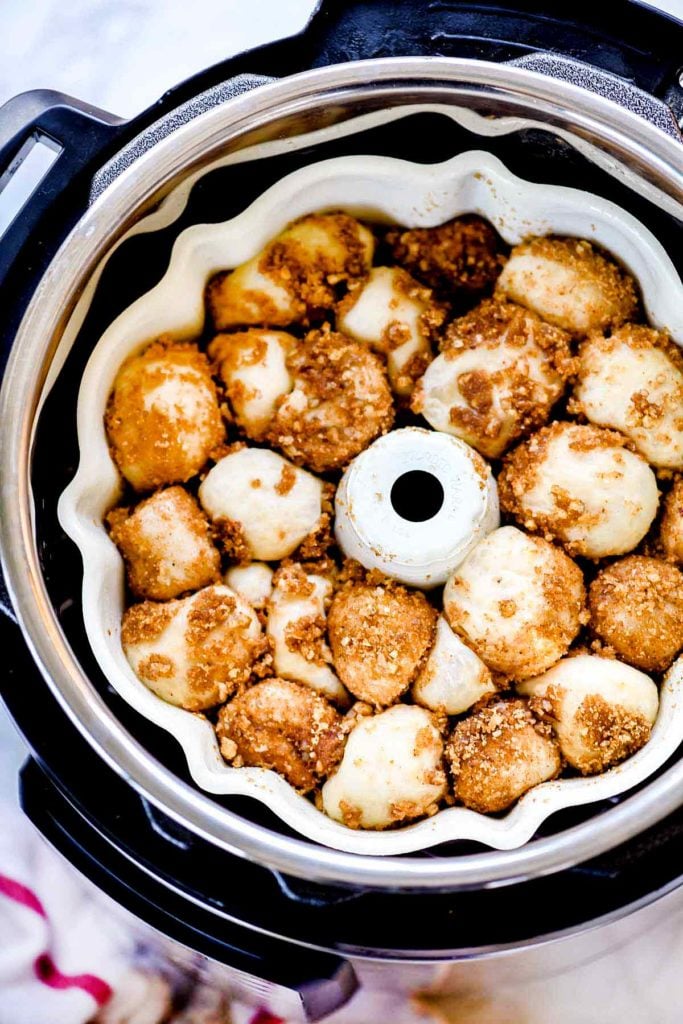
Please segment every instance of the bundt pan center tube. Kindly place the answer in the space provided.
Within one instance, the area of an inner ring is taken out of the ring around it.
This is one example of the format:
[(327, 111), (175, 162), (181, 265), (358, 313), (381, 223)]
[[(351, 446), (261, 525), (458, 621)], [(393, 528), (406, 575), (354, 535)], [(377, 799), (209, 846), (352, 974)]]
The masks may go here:
[[(111, 246), (177, 184), (230, 150), (350, 119), (380, 108), (441, 104), (476, 114), (483, 112), (505, 132), (514, 130), (499, 119), (513, 117), (547, 131), (612, 169), (616, 178), (680, 221), (683, 190), (680, 142), (675, 121), (664, 104), (612, 78), (612, 95), (633, 101), (657, 120), (654, 124), (605, 97), (525, 67), (451, 57), (395, 57), (304, 72), (221, 103), (220, 90), (180, 112), (171, 135), (158, 124), (99, 174), (100, 195), (88, 208), (71, 211), (77, 222), (49, 263), (39, 284), (25, 294), (27, 309), (8, 304), (7, 330), (13, 341), (2, 390), (1, 532), (5, 575), (27, 642), (59, 702), (104, 759), (173, 819), (217, 845), (293, 875), (359, 885), (428, 888), (487, 885), (555, 871), (594, 856), (633, 836), (678, 807), (683, 795), (683, 767), (678, 761), (637, 793), (579, 825), (512, 851), (398, 859), (356, 856), (327, 849), (272, 831), (228, 810), (181, 779), (153, 757), (129, 732), (94, 687), (65, 637), (43, 577), (32, 508), (43, 499), (31, 490), (32, 442), (45, 381), (58, 377), (55, 350), (65, 357), (79, 325), (67, 317)], [(28, 268), (14, 262), (2, 285), (19, 281)], [(86, 113), (94, 124), (103, 124), (95, 111)], [(251, 71), (266, 73), (259, 57)], [(586, 72), (594, 88), (602, 76)], [(79, 185), (92, 181), (92, 166)]]

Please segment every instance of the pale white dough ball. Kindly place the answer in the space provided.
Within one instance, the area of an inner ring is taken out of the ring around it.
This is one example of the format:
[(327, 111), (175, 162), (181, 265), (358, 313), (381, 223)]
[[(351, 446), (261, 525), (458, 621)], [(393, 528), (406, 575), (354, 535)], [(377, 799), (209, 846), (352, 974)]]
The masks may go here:
[(450, 625), (491, 669), (507, 677), (521, 679), (539, 673), (557, 661), (567, 650), (579, 630), (585, 606), (585, 592), (581, 570), (564, 552), (540, 538), (529, 536), (512, 526), (504, 526), (488, 535), (476, 546), (445, 586), (443, 598), (444, 613)]
[(369, 229), (347, 214), (338, 212), (329, 214), (313, 214), (296, 221), (265, 246), (262, 251), (230, 273), (219, 274), (210, 283), (207, 290), (207, 300), (215, 327), (218, 331), (237, 326), (258, 325), (283, 326), (306, 319), (310, 313), (333, 308), (336, 298), (335, 285), (363, 276), (370, 267), (374, 250), (374, 238)]
[(658, 712), (659, 699), (656, 685), (645, 673), (614, 659), (585, 654), (580, 654), (563, 660), (541, 676), (526, 681), (517, 688), (521, 693), (534, 699), (532, 703), (535, 709), (552, 723), (563, 755), (567, 762), (583, 774), (598, 773), (632, 755), (647, 742)]
[(281, 456), (271, 451), (245, 447), (226, 455), (212, 468), (199, 488), (199, 500), (209, 517), (220, 526), (236, 524), (253, 559), (270, 561), (287, 557), (317, 525), (322, 511), (322, 482), (311, 474), (293, 465)]
[(162, 603), (148, 601), (130, 606), (124, 614), (121, 635), (124, 652), (138, 678), (156, 694), (168, 702), (192, 711), (206, 709), (223, 701), (249, 679), (256, 660), (264, 651), (261, 626), (253, 608), (228, 587), (221, 584), (205, 588), (186, 598)]
[(526, 529), (536, 530), (562, 541), (570, 553), (592, 558), (598, 558), (630, 552), (643, 539), (656, 515), (659, 497), (656, 478), (644, 459), (626, 448), (626, 440), (621, 434), (591, 425), (557, 422), (540, 430), (508, 455), (498, 481), (501, 509), (514, 516)]
[(340, 306), (337, 321), (338, 328), (344, 333), (386, 355), (388, 376), (393, 390), (400, 395), (410, 394), (417, 379), (422, 375), (432, 356), (431, 341), (444, 318), (443, 310), (433, 302), (431, 291), (418, 283), (404, 270), (398, 267), (375, 267), (370, 272), (366, 280), (352, 289)]
[(238, 565), (230, 567), (224, 575), (224, 582), (241, 597), (257, 610), (264, 608), (272, 592), (273, 568), (262, 562), (252, 562), (245, 565)]
[(226, 392), (237, 423), (251, 439), (259, 439), (273, 418), (278, 400), (290, 392), (293, 382), (287, 367), (287, 357), (297, 342), (292, 335), (282, 331), (270, 331), (256, 328), (232, 334), (219, 334), (212, 341), (208, 350), (226, 387)]
[(301, 565), (294, 564), (280, 569), (275, 575), (273, 591), (268, 603), (267, 632), (273, 642), (274, 668), (278, 676), (305, 684), (332, 700), (348, 704), (348, 693), (333, 670), (332, 655), (326, 639), (326, 610), (332, 595), (333, 586), (330, 580), (320, 575), (305, 572)]
[(679, 350), (663, 333), (641, 325), (626, 324), (606, 337), (600, 334), (592, 335), (582, 344), (579, 355), (579, 368), (572, 411), (581, 413), (593, 423), (618, 430), (632, 441), (638, 450), (654, 466), (669, 469), (683, 469), (683, 358)]
[(545, 320), (576, 335), (584, 335), (593, 330), (616, 326), (633, 317), (637, 310), (637, 298), (633, 280), (614, 263), (599, 252), (588, 241), (579, 239), (538, 237), (514, 247), (496, 284), (496, 294), (509, 298), (536, 312)]
[(442, 764), (443, 741), (430, 712), (417, 706), (397, 705), (375, 716), (361, 719), (349, 735), (342, 760), (336, 772), (324, 785), (322, 791), (322, 805), (326, 814), (352, 828), (383, 829), (401, 822), (434, 813), (446, 791), (446, 779)]
[(489, 458), (497, 458), (517, 438), (546, 423), (553, 405), (563, 393), (570, 364), (569, 336), (559, 329), (543, 322), (539, 317), (514, 303), (486, 300), (466, 315), (454, 321), (448, 328), (441, 353), (429, 366), (417, 386), (412, 403), (413, 410), (422, 414), (432, 427), (461, 438)]
[(496, 692), (489, 669), (481, 660), (452, 630), (443, 616), (438, 616), (435, 642), (425, 664), (412, 687), (412, 697), (416, 703), (438, 713), (449, 715), (460, 715), (484, 696)]

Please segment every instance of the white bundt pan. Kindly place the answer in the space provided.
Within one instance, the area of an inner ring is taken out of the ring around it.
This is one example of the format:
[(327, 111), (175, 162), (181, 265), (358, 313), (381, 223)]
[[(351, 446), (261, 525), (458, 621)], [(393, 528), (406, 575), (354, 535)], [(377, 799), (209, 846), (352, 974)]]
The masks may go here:
[(475, 840), (494, 848), (510, 850), (527, 842), (546, 818), (559, 809), (611, 798), (644, 781), (669, 758), (683, 741), (683, 658), (679, 659), (662, 684), (660, 709), (650, 742), (630, 759), (600, 776), (550, 781), (529, 792), (504, 817), (490, 818), (461, 807), (448, 808), (429, 819), (388, 832), (354, 831), (326, 817), (275, 773), (264, 769), (228, 767), (221, 757), (211, 724), (203, 718), (161, 701), (132, 672), (120, 645), (120, 624), (124, 606), (124, 565), (102, 522), (120, 492), (120, 478), (109, 452), (103, 424), (107, 399), (121, 362), (163, 332), (179, 339), (196, 337), (204, 325), (203, 286), (216, 271), (234, 267), (250, 258), (291, 221), (311, 212), (342, 209), (371, 221), (397, 223), (410, 227), (430, 227), (466, 213), (478, 213), (493, 223), (507, 243), (514, 244), (531, 235), (557, 234), (589, 238), (613, 254), (640, 283), (648, 319), (683, 345), (683, 286), (669, 257), (651, 232), (627, 212), (601, 197), (565, 187), (526, 182), (507, 171), (498, 159), (483, 151), (469, 151), (438, 165), (422, 165), (391, 158), (350, 156), (319, 162), (284, 177), (230, 222), (189, 227), (176, 239), (168, 270), (158, 285), (141, 297), (112, 323), (93, 351), (82, 380), (78, 403), (79, 469), (59, 501), (60, 524), (81, 550), (84, 565), (83, 612), (89, 641), (102, 670), (116, 691), (142, 715), (171, 733), (183, 747), (192, 777), (200, 788), (211, 793), (248, 795), (266, 804), (276, 815), (305, 837), (337, 849), (361, 854), (386, 855), (414, 852), (456, 839)]

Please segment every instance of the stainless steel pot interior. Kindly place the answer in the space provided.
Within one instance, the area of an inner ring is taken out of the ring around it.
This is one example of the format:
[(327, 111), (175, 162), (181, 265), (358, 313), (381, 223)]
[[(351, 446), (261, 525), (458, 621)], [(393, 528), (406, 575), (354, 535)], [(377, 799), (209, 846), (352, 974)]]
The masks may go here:
[(41, 575), (33, 529), (30, 478), (32, 433), (42, 389), (56, 350), (78, 297), (111, 245), (178, 182), (230, 151), (273, 138), (292, 136), (378, 109), (416, 103), (456, 104), (489, 115), (529, 118), (591, 144), (608, 155), (617, 176), (623, 168), (659, 189), (670, 209), (678, 207), (683, 222), (683, 151), (678, 142), (633, 113), (578, 87), (518, 67), (450, 58), (392, 58), (317, 69), (266, 85), (203, 113), (160, 140), (109, 184), (65, 241), (35, 293), (18, 333), (0, 396), (0, 418), (4, 433), (0, 462), (0, 532), (6, 577), (32, 654), (60, 703), (100, 755), (164, 813), (218, 846), (288, 874), (314, 880), (367, 886), (424, 889), (491, 886), (558, 871), (608, 850), (660, 820), (683, 802), (683, 761), (677, 763), (632, 797), (579, 825), (518, 849), (453, 856), (390, 858), (364, 857), (342, 853), (271, 831), (232, 812), (184, 782), (149, 754), (125, 729), (90, 684), (61, 631)]

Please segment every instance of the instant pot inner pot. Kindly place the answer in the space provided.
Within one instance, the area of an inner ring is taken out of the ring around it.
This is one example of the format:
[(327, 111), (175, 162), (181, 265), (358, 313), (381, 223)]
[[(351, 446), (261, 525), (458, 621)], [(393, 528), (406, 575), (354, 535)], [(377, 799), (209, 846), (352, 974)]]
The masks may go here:
[[(567, 141), (548, 130), (529, 128), (495, 136), (484, 136), (468, 130), (443, 113), (421, 112), (300, 150), (208, 170), (192, 187), (186, 206), (172, 225), (130, 237), (112, 254), (102, 274), (80, 332), (41, 410), (35, 435), (32, 477), (35, 500), (35, 520), (41, 565), (52, 604), (66, 636), (93, 685), (124, 726), (156, 758), (185, 781), (190, 780), (181, 748), (170, 735), (143, 719), (122, 700), (104, 678), (86, 640), (81, 609), (81, 565), (78, 551), (61, 529), (57, 519), (57, 500), (77, 468), (76, 408), (79, 383), (89, 355), (105, 329), (118, 314), (159, 281), (167, 267), (172, 246), (179, 233), (192, 224), (223, 221), (238, 215), (271, 184), (310, 162), (351, 154), (375, 154), (437, 164), (467, 150), (484, 149), (496, 155), (512, 172), (528, 180), (569, 186), (606, 196), (645, 223), (665, 247), (680, 273), (683, 260), (683, 225), (641, 195), (607, 173)], [(292, 831), (259, 802), (245, 798), (215, 798), (217, 802), (269, 829), (291, 835)], [(409, 495), (415, 492), (414, 483), (403, 493), (398, 480), (392, 498), (404, 517), (415, 522), (428, 517), (440, 500), (436, 488), (423, 488), (424, 502), (431, 501), (430, 508), (417, 507)], [(537, 836), (552, 834), (601, 813), (620, 798), (558, 813), (543, 825)], [(430, 850), (421, 856), (450, 856), (482, 850), (478, 843), (452, 842)]]

